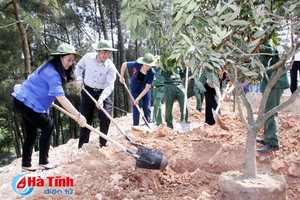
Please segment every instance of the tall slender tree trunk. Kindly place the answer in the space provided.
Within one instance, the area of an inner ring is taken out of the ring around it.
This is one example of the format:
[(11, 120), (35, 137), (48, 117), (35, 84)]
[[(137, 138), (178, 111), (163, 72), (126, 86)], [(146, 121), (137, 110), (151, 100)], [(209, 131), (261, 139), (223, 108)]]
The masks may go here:
[[(125, 55), (124, 40), (123, 34), (122, 32), (122, 28), (120, 20), (120, 15), (121, 15), (120, 11), (121, 7), (120, 6), (120, 2), (118, 1), (116, 1), (116, 14), (117, 18), (118, 34), (118, 40), (120, 55), (121, 60), (121, 64), (126, 61)], [(129, 94), (125, 91), (127, 99), (128, 107), (128, 111), (131, 112), (132, 112), (132, 101)], [(128, 70), (126, 70), (125, 73), (125, 83), (128, 87), (129, 85), (129, 77)]]
[(135, 55), (136, 59), (139, 57), (138, 52), (138, 40), (136, 40), (135, 43)]
[(18, 121), (15, 116), (15, 114), (13, 114), (12, 124), (11, 129), (12, 129), (11, 134), (12, 132), (12, 137), (15, 149), (16, 154), (18, 158), (22, 156), (21, 151), (21, 141), (19, 128)]
[(108, 37), (107, 25), (106, 24), (104, 12), (101, 0), (98, 0), (99, 11), (100, 13), (102, 25), (102, 27), (104, 35), (104, 39), (106, 40), (110, 39)]
[(22, 48), (24, 56), (25, 72), (25, 78), (26, 78), (31, 74), (30, 63), (30, 59), (28, 46), (27, 35), (26, 31), (21, 20), (20, 14), (19, 7), (17, 0), (12, 0), (14, 7), (14, 14), (18, 23), (18, 27), (20, 34), (22, 42)]
[(96, 31), (95, 35), (98, 33), (99, 40), (101, 40), (101, 34), (100, 27), (97, 16), (97, 0), (94, 0), (94, 8), (95, 6), (94, 15), (95, 23), (96, 27), (95, 31)]
[(56, 110), (53, 108), (52, 107), (53, 119), (55, 128), (55, 132), (53, 136), (53, 146), (55, 147), (59, 145), (59, 133), (60, 133), (58, 120), (58, 116)]

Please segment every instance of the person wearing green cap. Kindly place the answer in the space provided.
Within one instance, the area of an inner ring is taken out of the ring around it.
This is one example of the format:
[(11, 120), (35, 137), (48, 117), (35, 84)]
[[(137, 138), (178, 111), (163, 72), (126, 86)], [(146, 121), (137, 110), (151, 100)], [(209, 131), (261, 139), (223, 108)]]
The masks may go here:
[[(86, 117), (87, 123), (91, 125), (93, 121), (94, 111), (96, 107), (99, 108), (98, 113), (100, 124), (100, 131), (107, 135), (109, 129), (110, 123), (109, 119), (100, 108), (100, 107), (104, 108), (111, 116), (112, 112), (113, 102), (111, 96), (114, 88), (114, 84), (116, 77), (116, 69), (114, 64), (109, 58), (111, 54), (111, 51), (116, 51), (118, 50), (113, 48), (110, 42), (106, 40), (102, 40), (98, 42), (91, 45), (96, 52), (86, 53), (80, 60), (77, 64), (75, 70), (77, 83), (75, 84), (80, 88), (84, 88), (98, 101), (96, 105), (91, 98), (82, 90), (81, 93), (81, 103), (80, 110), (82, 114)], [(86, 128), (81, 128), (80, 133), (78, 148), (82, 147), (84, 143), (89, 143), (90, 130)], [(103, 138), (99, 136), (99, 142), (101, 148), (106, 146), (107, 141)], [(83, 70), (84, 72), (84, 79), (83, 76)]]
[(49, 54), (54, 57), (46, 62), (37, 69), (21, 84), (16, 84), (14, 87), (14, 92), (12, 93), (13, 99), (13, 109), (21, 113), (25, 132), (25, 140), (22, 149), (22, 169), (30, 171), (35, 171), (37, 168), (31, 165), (31, 158), (34, 146), (35, 140), (37, 138), (39, 131), (38, 129), (41, 129), (41, 135), (39, 141), (39, 168), (44, 169), (51, 169), (55, 167), (54, 165), (49, 165), (48, 156), (52, 135), (54, 131), (54, 125), (49, 115), (49, 108), (56, 98), (60, 104), (73, 115), (76, 116), (77, 121), (80, 126), (84, 127), (86, 123), (85, 117), (79, 113), (66, 97), (64, 92), (63, 85), (68, 82), (74, 80), (74, 75), (72, 67), (75, 58), (82, 57), (78, 54), (77, 54), (74, 47), (68, 44), (60, 44), (58, 47), (56, 52)]
[(136, 61), (130, 62), (124, 62), (122, 65), (120, 75), (120, 79), (119, 79), (122, 84), (125, 82), (124, 75), (126, 68), (132, 68), (136, 69), (136, 71), (131, 79), (130, 84), (131, 93), (135, 100), (133, 103), (133, 126), (139, 126), (139, 112), (136, 106), (141, 106), (140, 100), (142, 100), (143, 104), (142, 103), (144, 115), (147, 121), (150, 122), (151, 118), (151, 91), (150, 89), (154, 79), (155, 71), (151, 68), (157, 64), (157, 60), (151, 53), (147, 53), (142, 57), (138, 58)]
[[(265, 153), (270, 152), (275, 150), (279, 150), (280, 146), (278, 138), (278, 113), (273, 114), (264, 124), (264, 131), (263, 133), (264, 139), (257, 137), (256, 140), (259, 143), (264, 145), (264, 147), (256, 150), (261, 153)], [(265, 109), (265, 113), (276, 107), (280, 104), (280, 99), (284, 90), (290, 87), (287, 73), (284, 73), (278, 80), (272, 88), (269, 95), (267, 100)], [(266, 53), (259, 56), (259, 60), (260, 59), (265, 68), (266, 68), (275, 64), (280, 60), (277, 49), (273, 46), (266, 42), (260, 46), (260, 53)], [(265, 76), (261, 79), (260, 90), (264, 93), (269, 80)], [(277, 71), (277, 69), (274, 69), (267, 71), (268, 77), (271, 77), (272, 73)], [(287, 70), (285, 65), (283, 70)], [(278, 55), (271, 55), (276, 54)]]

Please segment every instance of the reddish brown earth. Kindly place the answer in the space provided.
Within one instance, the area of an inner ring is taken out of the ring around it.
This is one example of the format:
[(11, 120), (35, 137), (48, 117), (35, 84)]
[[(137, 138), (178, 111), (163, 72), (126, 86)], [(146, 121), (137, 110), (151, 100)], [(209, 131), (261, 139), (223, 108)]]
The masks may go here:
[[(26, 173), (21, 171), (21, 160), (17, 159), (10, 165), (0, 168), (0, 199), (75, 199), (134, 200), (138, 199), (153, 200), (163, 199), (164, 200), (221, 199), (219, 185), (219, 177), (221, 173), (233, 170), (244, 171), (244, 158), (247, 133), (245, 128), (239, 118), (238, 112), (233, 112), (233, 102), (224, 102), (222, 109), (224, 123), (229, 127), (229, 131), (224, 130), (216, 125), (210, 126), (204, 123), (204, 114), (195, 110), (196, 104), (195, 96), (189, 99), (189, 119), (193, 129), (185, 133), (179, 133), (166, 127), (165, 123), (160, 126), (159, 130), (151, 133), (131, 130), (132, 120), (132, 114), (115, 119), (118, 124), (132, 140), (147, 147), (159, 150), (168, 158), (169, 164), (165, 170), (149, 170), (135, 167), (135, 159), (110, 143), (107, 148), (98, 149), (98, 135), (91, 134), (90, 142), (80, 150), (77, 149), (78, 140), (72, 139), (66, 144), (50, 150), (50, 162), (58, 165), (57, 169), (27, 173), (27, 176), (37, 176), (45, 180), (49, 177), (73, 178), (74, 182), (74, 187), (49, 187), (46, 181), (44, 187), (35, 187), (32, 193), (26, 196), (16, 194), (12, 189), (12, 180), (16, 175)], [(279, 136), (281, 147), (279, 151), (263, 154), (257, 154), (257, 166), (259, 171), (267, 171), (283, 176), (287, 183), (287, 199), (295, 200), (300, 198), (300, 160), (299, 156), (300, 150), (300, 115), (280, 111), (279, 118)], [(114, 125), (110, 127), (109, 136), (131, 150), (136, 151), (136, 148), (128, 143)], [(43, 194), (48, 189), (62, 190), (62, 194)], [(174, 119), (179, 121), (179, 107), (174, 105)], [(37, 165), (38, 151), (33, 156), (33, 165)], [(73, 194), (65, 194), (65, 189), (72, 189)], [(261, 129), (259, 136), (263, 135)]]

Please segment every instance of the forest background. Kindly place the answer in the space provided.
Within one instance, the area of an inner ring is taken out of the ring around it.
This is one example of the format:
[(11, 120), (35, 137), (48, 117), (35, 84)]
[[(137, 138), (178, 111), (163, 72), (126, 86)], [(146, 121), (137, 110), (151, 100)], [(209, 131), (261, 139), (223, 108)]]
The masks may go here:
[[(192, 42), (183, 34), (168, 35), (168, 33), (176, 33), (185, 25), (191, 24), (196, 15), (192, 10), (202, 9), (207, 11), (214, 9), (225, 16), (228, 8), (232, 8), (233, 3), (243, 7), (244, 1), (237, 1), (179, 0), (175, 1), (167, 0), (163, 1), (155, 0), (123, 1), (109, 0), (0, 0), (0, 67), (1, 71), (0, 78), (1, 83), (0, 110), (0, 165), (5, 165), (17, 157), (21, 157), (21, 145), (24, 137), (21, 117), (12, 110), (12, 96), (13, 86), (17, 83), (21, 83), (38, 67), (49, 58), (48, 54), (55, 49), (60, 43), (68, 43), (74, 46), (81, 55), (93, 51), (91, 44), (102, 39), (110, 40), (113, 46), (118, 49), (118, 52), (113, 52), (111, 58), (114, 62), (118, 70), (124, 61), (132, 61), (148, 52), (164, 57), (166, 52), (177, 60), (185, 53), (180, 52), (185, 45), (173, 45), (173, 50), (166, 44), (174, 37), (179, 38), (178, 44)], [(79, 126), (71, 119), (61, 114), (52, 107), (49, 113), (55, 124), (55, 133), (53, 137), (52, 146), (56, 147), (67, 142), (71, 138), (79, 138)], [(131, 111), (131, 101), (123, 86), (116, 80), (113, 94), (114, 104), (114, 117), (119, 117)], [(80, 91), (73, 82), (65, 86), (66, 95), (78, 110), (80, 105)], [(261, 5), (266, 6), (270, 11), (278, 12), (285, 1), (263, 0), (250, 1), (254, 6)], [(196, 55), (192, 59), (195, 68), (197, 62), (201, 62), (217, 70), (224, 63), (220, 63), (217, 67), (211, 66), (217, 62), (207, 62), (212, 60), (220, 61), (208, 51), (202, 57), (208, 59), (204, 61)], [(216, 29), (217, 35), (212, 37), (214, 44), (212, 49), (217, 49), (221, 41), (230, 35), (230, 31), (226, 32)], [(240, 20), (236, 20), (229, 25), (244, 27), (252, 25), (250, 17)], [(295, 16), (299, 13), (299, 1), (289, 1), (289, 12), (298, 9)], [(244, 10), (240, 13), (228, 11), (227, 16), (237, 15), (232, 20), (248, 11)], [(266, 36), (272, 36), (274, 41), (278, 38), (274, 28)], [(192, 23), (201, 30), (205, 29), (202, 21)], [(129, 70), (125, 77), (127, 85), (133, 72)], [(178, 10), (178, 4), (187, 6), (184, 11)], [(248, 70), (244, 73), (250, 76), (257, 75)], [(249, 33), (253, 34), (257, 27), (249, 28)], [(259, 44), (252, 44), (248, 48), (256, 48)], [(229, 5), (224, 10), (220, 3)], [(152, 13), (156, 18), (150, 18), (148, 13)], [(281, 31), (282, 27), (278, 26), (276, 31)], [(39, 150), (37, 142), (34, 150)], [(98, 122), (96, 119), (93, 126), (97, 126)], [(186, 52), (192, 52), (188, 47)], [(137, 10), (130, 10), (133, 6)], [(191, 39), (194, 35), (188, 35)], [(168, 66), (168, 62), (162, 66)], [(188, 16), (183, 15), (189, 12)], [(139, 13), (139, 9), (144, 11)], [(173, 30), (168, 32), (168, 28)], [(247, 29), (243, 30), (247, 33)]]

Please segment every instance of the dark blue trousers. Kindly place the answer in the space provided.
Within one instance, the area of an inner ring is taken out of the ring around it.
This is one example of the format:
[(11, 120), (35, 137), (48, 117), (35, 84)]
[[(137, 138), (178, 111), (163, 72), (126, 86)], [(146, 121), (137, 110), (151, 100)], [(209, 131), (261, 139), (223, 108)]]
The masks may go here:
[[(138, 106), (142, 107), (144, 114), (145, 117), (148, 123), (151, 119), (151, 89), (149, 89), (149, 90), (139, 102), (139, 104)], [(140, 85), (133, 87), (135, 88), (134, 90), (131, 84), (133, 83), (130, 83), (132, 97), (133, 95), (134, 99), (136, 99), (144, 89), (146, 87), (143, 87), (140, 83)], [(138, 126), (139, 124), (139, 120), (140, 114), (138, 110), (134, 104), (133, 107), (133, 124), (134, 126)]]

